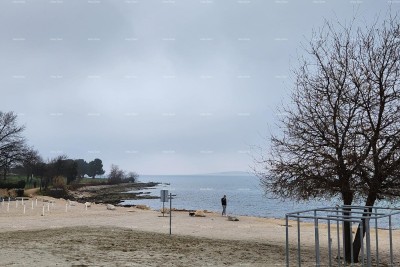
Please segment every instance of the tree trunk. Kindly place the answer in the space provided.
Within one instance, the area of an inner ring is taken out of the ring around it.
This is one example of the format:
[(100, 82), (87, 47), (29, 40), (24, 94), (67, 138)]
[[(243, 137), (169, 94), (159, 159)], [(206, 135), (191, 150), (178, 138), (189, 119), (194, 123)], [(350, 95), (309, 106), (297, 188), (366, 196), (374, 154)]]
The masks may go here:
[[(344, 246), (345, 258), (346, 262), (351, 262), (351, 247), (352, 243), (351, 236), (351, 222), (345, 221), (344, 220), (343, 228), (344, 227), (343, 232), (344, 230)], [(344, 205), (352, 205), (353, 195), (351, 192), (346, 192), (348, 193), (343, 193), (343, 197)], [(350, 216), (351, 214), (351, 209), (349, 208), (344, 208), (343, 211), (343, 216)]]
[[(357, 263), (359, 262), (359, 257), (361, 249), (362, 243), (360, 239), (362, 234), (362, 238), (364, 238), (366, 231), (366, 219), (372, 215), (368, 212), (372, 212), (372, 208), (367, 208), (363, 210), (365, 211), (364, 212), (361, 223), (359, 224), (357, 230), (353, 244), (354, 262)], [(368, 195), (367, 200), (365, 206), (373, 206), (377, 198), (377, 194), (374, 192), (372, 192)], [(362, 227), (363, 231), (361, 234), (361, 225), (362, 223)]]

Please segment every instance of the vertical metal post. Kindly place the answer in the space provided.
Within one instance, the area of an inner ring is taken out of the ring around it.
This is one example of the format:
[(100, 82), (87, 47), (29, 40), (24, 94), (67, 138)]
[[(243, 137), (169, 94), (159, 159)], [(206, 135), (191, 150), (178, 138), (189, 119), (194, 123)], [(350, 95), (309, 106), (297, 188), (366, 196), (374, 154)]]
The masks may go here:
[[(341, 265), (341, 256), (340, 249), (341, 251), (340, 244), (340, 222), (341, 221), (337, 220), (337, 238), (338, 254), (338, 267), (342, 266)], [(338, 207), (336, 207), (336, 215), (339, 215)]]
[(316, 266), (319, 267), (320, 265), (320, 259), (319, 242), (319, 235), (318, 222), (317, 215), (316, 211), (314, 211), (314, 215), (315, 217), (314, 221), (315, 235), (315, 244), (316, 262)]
[[(345, 234), (345, 222), (344, 220), (347, 219), (343, 216), (342, 218), (344, 219), (342, 222), (342, 235), (343, 247), (342, 245), (343, 249), (343, 265), (345, 266), (347, 265), (346, 258), (347, 257), (346, 254)], [(343, 211), (342, 209), (342, 213), (343, 215)]]
[(332, 244), (331, 239), (330, 223), (330, 219), (329, 218), (327, 222), (328, 224), (328, 247), (329, 263), (329, 267), (333, 266), (332, 265), (332, 261), (331, 242)]
[[(378, 219), (379, 218), (375, 217), (375, 231), (376, 247), (376, 263), (378, 267), (379, 265), (379, 243), (378, 238), (379, 240), (378, 227)], [(377, 214), (377, 209), (375, 209), (375, 210)]]
[(394, 266), (393, 259), (393, 250), (392, 233), (392, 227), (391, 216), (393, 215), (389, 215), (389, 232), (390, 248), (390, 263), (392, 267)]
[[(300, 233), (301, 233), (300, 226), (300, 219), (301, 218), (297, 217), (297, 231), (298, 233), (297, 240), (298, 238), (297, 243), (298, 243), (297, 246), (298, 250), (297, 248), (298, 254), (298, 267), (302, 266), (301, 265), (301, 249), (300, 238), (301, 240)], [(297, 215), (299, 215), (298, 213)]]
[(370, 218), (366, 218), (365, 223), (366, 221), (366, 248), (367, 262), (367, 266), (370, 267), (372, 266), (371, 256), (371, 252), (370, 235)]
[(162, 204), (163, 202), (163, 213), (162, 211), (163, 214), (163, 218), (165, 215), (165, 203), (163, 200)]
[(172, 194), (171, 192), (169, 196), (170, 200), (170, 213), (169, 211), (170, 215), (170, 229), (169, 233), (171, 236), (172, 232)]
[[(351, 266), (354, 266), (354, 258), (353, 247), (350, 243), (351, 262)], [(352, 227), (353, 222), (351, 220), (350, 223), (350, 239), (352, 242), (353, 238)]]
[(361, 232), (360, 236), (361, 252), (361, 261), (363, 267), (364, 265), (364, 249), (363, 234), (363, 224), (361, 221), (360, 226), (360, 232)]
[(288, 219), (288, 215), (284, 216), (286, 217), (286, 266), (289, 267), (289, 230)]

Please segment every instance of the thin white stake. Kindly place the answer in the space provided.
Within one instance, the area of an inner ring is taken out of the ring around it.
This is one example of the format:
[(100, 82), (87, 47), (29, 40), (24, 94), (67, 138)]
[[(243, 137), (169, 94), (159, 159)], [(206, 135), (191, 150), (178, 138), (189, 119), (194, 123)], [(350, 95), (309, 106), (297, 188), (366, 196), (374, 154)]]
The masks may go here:
[(24, 205), (24, 198), (22, 196), (22, 205)]
[(32, 207), (30, 208), (34, 209), (34, 201), (32, 199), (32, 206), (31, 204)]
[(65, 210), (66, 213), (68, 210), (68, 203), (66, 203)]
[(45, 214), (44, 211), (45, 213), (45, 209), (43, 204), (42, 209), (42, 216), (46, 215)]
[(4, 206), (4, 197), (2, 200), (2, 206)]
[(23, 214), (27, 213), (26, 212), (26, 207), (27, 206), (23, 205), (24, 209), (23, 210)]
[(47, 208), (48, 211), (50, 211), (50, 203), (48, 203)]
[(36, 207), (37, 205), (37, 197), (36, 199)]

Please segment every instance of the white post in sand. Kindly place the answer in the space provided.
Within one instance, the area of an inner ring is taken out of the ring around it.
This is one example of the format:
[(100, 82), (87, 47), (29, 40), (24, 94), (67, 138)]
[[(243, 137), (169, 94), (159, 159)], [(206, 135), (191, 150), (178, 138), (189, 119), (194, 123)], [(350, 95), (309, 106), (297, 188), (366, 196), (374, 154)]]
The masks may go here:
[(36, 198), (36, 207), (37, 205), (37, 196)]
[(23, 214), (27, 213), (26, 212), (26, 207), (27, 206), (23, 205), (24, 209), (23, 210)]
[(47, 208), (48, 211), (50, 211), (50, 203), (48, 203)]
[(4, 197), (2, 200), (2, 206), (4, 206)]
[(68, 203), (66, 203), (65, 210), (66, 213), (68, 210)]
[(45, 212), (44, 204), (43, 203), (42, 210), (42, 216), (46, 215), (45, 214), (44, 212)]
[(24, 205), (24, 198), (22, 196), (22, 205)]

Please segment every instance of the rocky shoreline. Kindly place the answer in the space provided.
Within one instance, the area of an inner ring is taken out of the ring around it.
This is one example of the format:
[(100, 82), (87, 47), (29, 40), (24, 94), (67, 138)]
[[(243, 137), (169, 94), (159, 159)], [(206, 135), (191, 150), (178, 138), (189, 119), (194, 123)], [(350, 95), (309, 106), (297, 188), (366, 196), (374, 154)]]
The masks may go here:
[[(149, 193), (144, 190), (157, 186), (160, 183), (150, 182), (148, 183), (126, 183), (114, 185), (95, 185), (85, 186), (69, 192), (70, 199), (79, 202), (89, 202), (109, 204), (118, 205), (124, 200), (152, 199), (158, 199), (158, 196), (150, 196)], [(134, 191), (136, 192), (129, 192)]]

